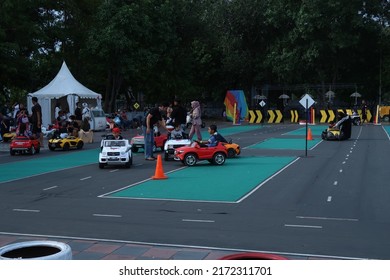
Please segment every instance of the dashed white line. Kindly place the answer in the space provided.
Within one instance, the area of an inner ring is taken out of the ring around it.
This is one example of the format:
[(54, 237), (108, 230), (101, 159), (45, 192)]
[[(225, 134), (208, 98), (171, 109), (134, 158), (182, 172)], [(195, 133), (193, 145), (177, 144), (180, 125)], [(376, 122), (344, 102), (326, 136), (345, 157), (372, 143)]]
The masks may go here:
[(327, 202), (331, 202), (332, 200), (332, 196), (328, 196), (327, 201)]
[(22, 212), (32, 212), (36, 213), (40, 212), (40, 210), (28, 209), (13, 209), (13, 211)]
[(322, 227), (323, 226), (318, 226), (302, 225), (286, 224), (283, 226), (287, 227), (291, 227), (306, 228), (314, 228), (321, 229)]
[(339, 172), (342, 173), (343, 171), (343, 169), (340, 169)]
[(120, 218), (123, 216), (121, 215), (104, 214), (93, 214), (93, 216), (100, 217), (109, 217), (116, 218)]
[(92, 176), (88, 176), (88, 177), (81, 178), (80, 181), (86, 180), (92, 178)]
[(338, 181), (334, 181), (333, 185), (336, 186), (338, 185)]
[(212, 220), (203, 220), (187, 219), (182, 219), (183, 222), (192, 222), (207, 223), (213, 223), (216, 221)]
[(350, 221), (355, 222), (359, 221), (358, 219), (344, 218), (340, 218), (324, 217), (320, 217), (304, 216), (296, 216), (296, 218), (301, 219), (309, 219), (322, 220), (326, 220), (343, 221)]
[(108, 171), (111, 173), (116, 172), (120, 169), (115, 169), (113, 170)]
[(43, 189), (44, 191), (56, 188), (60, 187), (58, 186), (53, 186), (51, 187), (50, 187)]

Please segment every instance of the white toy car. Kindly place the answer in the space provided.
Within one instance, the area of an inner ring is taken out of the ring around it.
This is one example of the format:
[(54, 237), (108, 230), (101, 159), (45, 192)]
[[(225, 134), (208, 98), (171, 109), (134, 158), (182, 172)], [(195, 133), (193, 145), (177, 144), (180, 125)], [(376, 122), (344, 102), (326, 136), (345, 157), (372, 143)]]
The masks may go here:
[(182, 138), (171, 138), (166, 141), (164, 147), (164, 160), (169, 161), (167, 160), (174, 159), (174, 155), (175, 149), (181, 147), (186, 146), (190, 146), (192, 142), (190, 139), (181, 137)]
[(101, 145), (101, 151), (99, 155), (99, 168), (103, 168), (108, 165), (123, 165), (128, 169), (132, 164), (133, 159), (132, 155), (131, 146), (128, 140), (122, 139), (120, 140), (102, 140)]

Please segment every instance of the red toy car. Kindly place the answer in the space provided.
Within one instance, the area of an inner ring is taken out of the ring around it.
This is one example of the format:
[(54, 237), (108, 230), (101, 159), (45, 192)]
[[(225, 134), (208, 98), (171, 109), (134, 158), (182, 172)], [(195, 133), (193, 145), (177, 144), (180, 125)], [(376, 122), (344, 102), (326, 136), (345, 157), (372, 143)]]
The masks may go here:
[[(165, 142), (166, 142), (168, 137), (167, 134), (158, 134), (154, 136), (154, 141), (153, 152), (155, 152), (159, 147), (162, 151), (164, 148)], [(140, 148), (144, 149), (144, 143), (145, 143), (143, 135), (137, 135), (131, 139), (132, 151), (132, 152), (137, 153)]]
[(207, 160), (211, 163), (217, 165), (223, 165), (227, 157), (227, 151), (225, 146), (220, 142), (218, 142), (217, 146), (211, 147), (207, 147), (200, 146), (197, 142), (193, 142), (190, 146), (185, 146), (175, 149), (174, 155), (174, 159), (180, 161), (185, 165), (189, 166), (193, 166), (200, 160)]
[(10, 145), (10, 153), (11, 155), (15, 155), (16, 153), (23, 154), (27, 153), (32, 155), (40, 152), (40, 144), (38, 140), (39, 139), (32, 139), (28, 137), (24, 136), (16, 136), (12, 141)]

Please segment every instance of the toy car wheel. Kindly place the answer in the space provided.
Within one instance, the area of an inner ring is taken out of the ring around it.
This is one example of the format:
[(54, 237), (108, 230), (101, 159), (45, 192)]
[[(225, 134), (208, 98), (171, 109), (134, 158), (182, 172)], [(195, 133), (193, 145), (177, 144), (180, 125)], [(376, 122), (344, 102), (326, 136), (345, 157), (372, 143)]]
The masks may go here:
[(10, 153), (12, 156), (16, 154), (14, 150), (10, 149)]
[(70, 147), (69, 143), (65, 143), (63, 147), (64, 152), (65, 151), (67, 151), (71, 148)]
[(218, 152), (214, 154), (213, 159), (213, 164), (218, 165), (223, 165), (225, 163), (226, 157), (224, 153)]
[(157, 148), (156, 143), (154, 143), (152, 149), (153, 153), (157, 151)]
[(197, 157), (196, 154), (192, 153), (188, 153), (190, 154), (185, 155), (184, 160), (184, 164), (188, 166), (193, 166), (195, 165), (197, 161)]
[(138, 147), (134, 147), (134, 146), (131, 148), (132, 152), (137, 153), (138, 151)]
[(99, 163), (99, 167), (100, 169), (104, 169), (104, 168), (106, 164), (104, 163)]
[(230, 158), (235, 157), (236, 156), (236, 152), (233, 148), (229, 148), (227, 151), (229, 159)]
[(169, 160), (169, 156), (167, 152), (165, 152), (164, 155), (164, 160), (167, 161)]
[(29, 152), (32, 156), (33, 155), (36, 153), (35, 147), (32, 145), (29, 150)]
[(162, 146), (160, 148), (161, 151), (164, 151), (164, 146), (165, 148), (166, 139), (162, 144)]
[(49, 149), (50, 151), (54, 151), (55, 149), (56, 148), (49, 145)]
[(36, 153), (40, 153), (40, 147), (39, 145), (36, 149)]
[(360, 119), (354, 119), (353, 121), (354, 125), (359, 126), (361, 123)]
[(84, 141), (79, 141), (77, 144), (77, 149), (82, 149), (84, 143), (82, 142)]

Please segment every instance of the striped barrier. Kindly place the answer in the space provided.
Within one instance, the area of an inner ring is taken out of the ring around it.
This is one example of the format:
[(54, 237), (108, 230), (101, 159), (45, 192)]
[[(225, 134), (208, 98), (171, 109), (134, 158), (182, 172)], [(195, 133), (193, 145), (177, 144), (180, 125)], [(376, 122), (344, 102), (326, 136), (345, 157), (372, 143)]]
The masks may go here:
[(248, 111), (249, 113), (249, 123), (261, 123), (263, 119), (263, 116), (260, 110), (250, 110)]
[[(320, 110), (321, 117), (319, 122), (322, 123), (328, 123), (332, 121), (337, 121), (337, 112), (342, 112), (346, 114), (351, 115), (353, 114), (353, 110), (351, 109), (337, 109), (335, 110)], [(367, 121), (370, 122), (373, 117), (370, 111), (371, 110), (367, 110)], [(360, 116), (362, 119), (362, 114), (360, 109), (356, 111)]]
[(268, 110), (268, 117), (269, 115), (268, 123), (280, 123), (283, 119), (283, 115), (280, 110)]
[(298, 123), (299, 121), (299, 117), (298, 110), (290, 110), (291, 119), (290, 120), (291, 123)]

